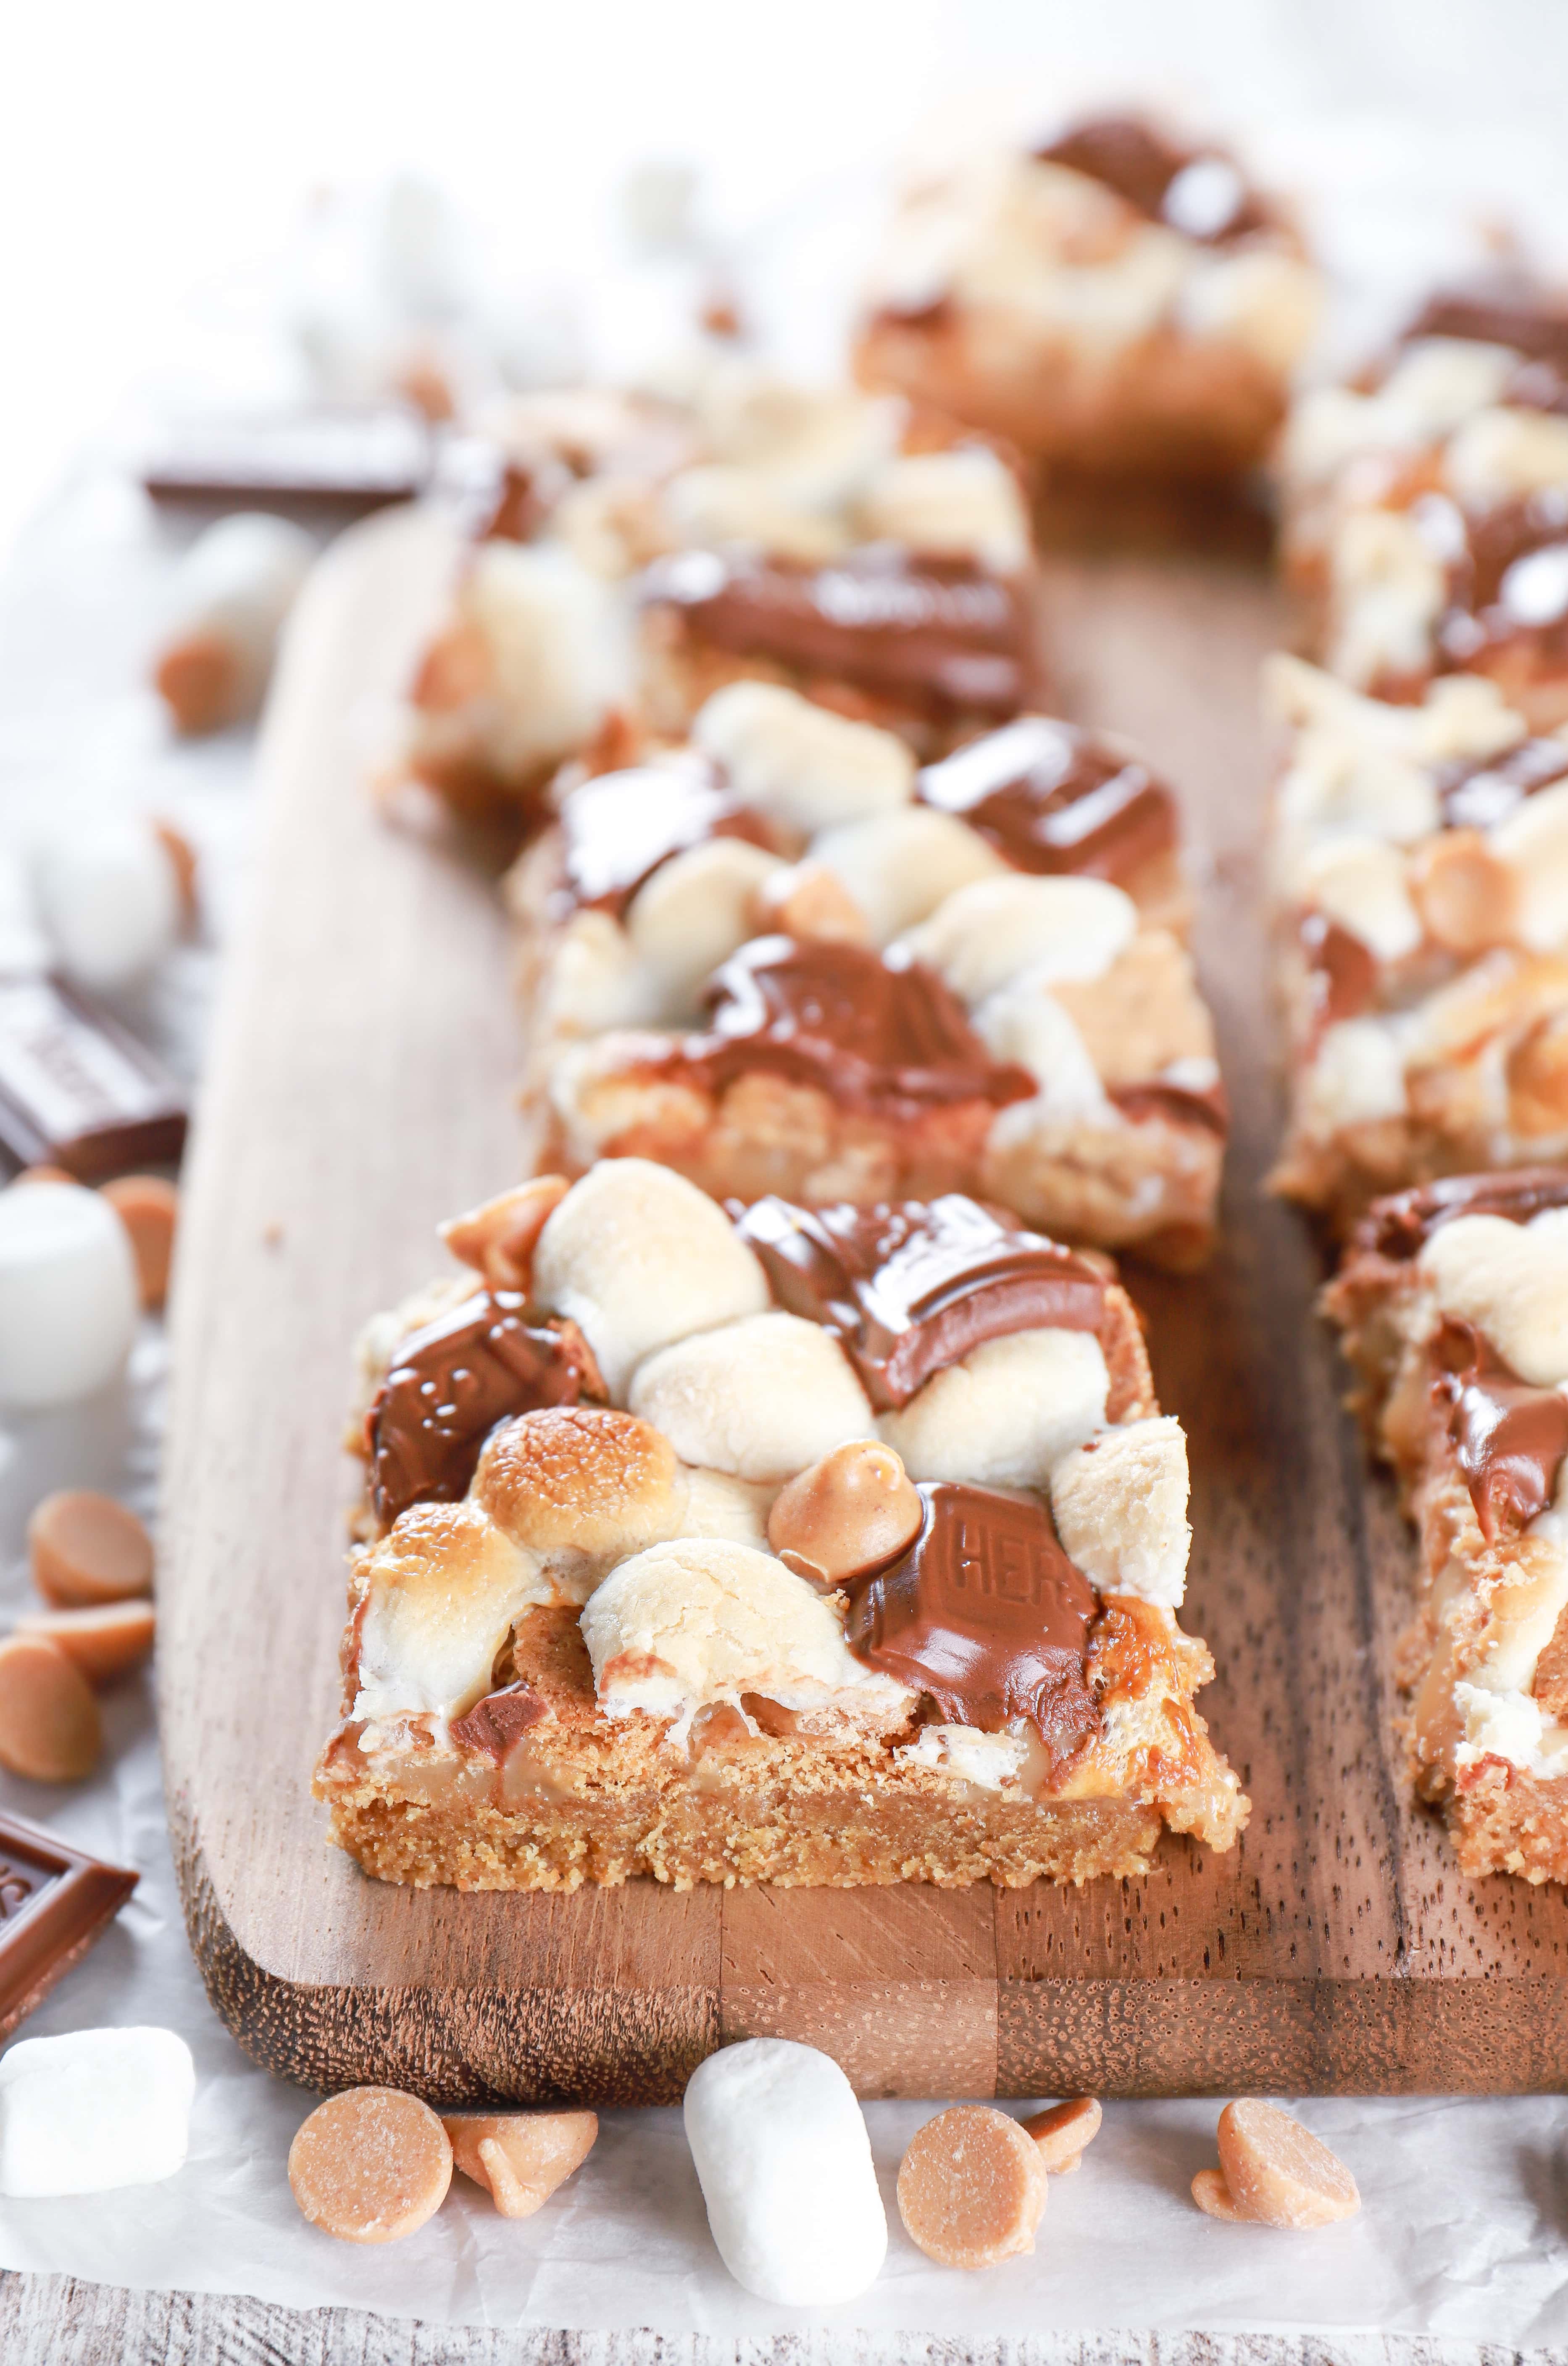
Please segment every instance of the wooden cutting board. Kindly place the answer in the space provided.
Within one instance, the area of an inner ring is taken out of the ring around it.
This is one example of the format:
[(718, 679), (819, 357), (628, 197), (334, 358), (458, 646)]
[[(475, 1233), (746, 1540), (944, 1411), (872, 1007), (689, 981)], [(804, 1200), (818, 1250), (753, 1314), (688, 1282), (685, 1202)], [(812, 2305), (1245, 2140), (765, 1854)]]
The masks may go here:
[(1409, 1804), (1393, 1732), (1392, 1653), (1405, 1611), (1409, 1548), (1386, 1489), (1365, 1480), (1330, 1347), (1312, 1313), (1320, 1256), (1299, 1219), (1258, 1195), (1280, 1116), (1258, 881), (1267, 763), (1256, 719), (1257, 662), (1282, 628), (1267, 574), (1239, 558), (1064, 558), (1048, 568), (1047, 618), (1066, 710), (1133, 734), (1182, 789), (1203, 889), (1196, 942), (1235, 1110), (1221, 1257), (1200, 1279), (1130, 1277), (1150, 1321), (1157, 1385), (1190, 1436), (1196, 1538), (1186, 1624), (1209, 1639), (1219, 1671), (1201, 1705), (1255, 1802), (1243, 1844), (1224, 1858), (1168, 1840), (1148, 1879), (1068, 1890), (667, 1891), (649, 1882), (569, 1898), (415, 1892), (374, 1883), (328, 1843), (309, 1773), (337, 1707), (348, 1469), (340, 1452), (349, 1346), (360, 1323), (437, 1267), (434, 1224), (517, 1174), (523, 1142), (510, 1097), (520, 1057), (494, 890), (447, 845), (379, 817), (367, 790), (371, 753), (446, 572), (448, 546), (431, 519), (399, 512), (355, 528), (323, 560), (294, 624), (261, 749), (264, 806), (253, 907), (230, 965), (189, 1169), (175, 1318), (176, 1378), (165, 1482), (159, 1671), (169, 1803), (191, 1940), (218, 2009), (256, 2059), (310, 2088), (383, 2079), (449, 2102), (491, 2093), (532, 2100), (673, 2101), (703, 2053), (739, 2034), (786, 2034), (828, 2047), (867, 2096), (1543, 2089), (1568, 2080), (1568, 1904), (1559, 1891), (1461, 1877), (1438, 1824)]

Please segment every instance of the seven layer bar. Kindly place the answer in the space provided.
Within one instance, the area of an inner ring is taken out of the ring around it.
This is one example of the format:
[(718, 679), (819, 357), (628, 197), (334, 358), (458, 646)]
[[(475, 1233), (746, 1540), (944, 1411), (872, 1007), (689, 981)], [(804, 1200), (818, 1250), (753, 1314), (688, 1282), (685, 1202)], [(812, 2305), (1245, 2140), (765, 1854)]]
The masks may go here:
[(1419, 1793), (1442, 1804), (1462, 1869), (1471, 1876), (1506, 1870), (1535, 1882), (1568, 1879), (1568, 1169), (1542, 1168), (1451, 1178), (1379, 1201), (1362, 1222), (1326, 1301), (1361, 1382), (1359, 1407), (1376, 1450), (1393, 1466), (1420, 1538), (1418, 1612), (1403, 1657), (1412, 1700), (1408, 1739)]
[(727, 1212), (665, 1167), (613, 1159), (576, 1184), (541, 1177), (447, 1228), (448, 1245), (474, 1268), (373, 1324), (363, 1349), (370, 1542), (353, 1568), (343, 1718), (317, 1772), (337, 1841), (381, 1878), (460, 1887), (572, 1888), (649, 1871), (668, 1882), (1020, 1884), (1143, 1872), (1164, 1826), (1228, 1848), (1247, 1806), (1190, 1703), (1212, 1662), (1177, 1624), (1190, 1543), (1185, 1439), (1156, 1405), (1135, 1313), (1107, 1271), (966, 1199), (811, 1212), (773, 1199)]
[(691, 745), (564, 790), (558, 821), (514, 873), (543, 1163), (581, 1172), (598, 1156), (638, 1154), (678, 1167), (717, 1198), (874, 1201), (975, 1189), (1064, 1239), (1140, 1251), (1177, 1268), (1199, 1263), (1211, 1246), (1226, 1120), (1210, 1020), (1179, 934), (1186, 911), (1171, 795), (1125, 746), (1037, 715), (1023, 717), (919, 772), (905, 742), (772, 685), (744, 682), (722, 690), (698, 714)]

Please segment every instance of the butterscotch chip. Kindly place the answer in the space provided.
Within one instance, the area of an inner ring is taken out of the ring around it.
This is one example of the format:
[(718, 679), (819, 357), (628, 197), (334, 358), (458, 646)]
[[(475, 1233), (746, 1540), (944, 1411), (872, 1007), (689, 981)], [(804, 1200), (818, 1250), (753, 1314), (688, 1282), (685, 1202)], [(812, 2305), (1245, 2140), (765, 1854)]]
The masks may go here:
[(1197, 2206), (1206, 2214), (1227, 2223), (1254, 2223), (1247, 2213), (1238, 2207), (1220, 2169), (1209, 2169), (1197, 2172), (1191, 2181), (1191, 2195)]
[(324, 2232), (344, 2241), (373, 2245), (400, 2239), (417, 2231), (435, 2213), (449, 2190), (454, 2152), (439, 2116), (419, 2099), (390, 2089), (369, 2087), (347, 2090), (323, 2102), (303, 2122), (290, 2146), (288, 2171), (291, 2191), (302, 2214)]
[(137, 1268), (141, 1303), (149, 1309), (161, 1308), (166, 1296), (179, 1204), (177, 1187), (161, 1177), (132, 1175), (104, 1185), (102, 1195), (114, 1206), (129, 1234)]
[(28, 1613), (17, 1620), (17, 1634), (40, 1636), (56, 1644), (94, 1686), (109, 1683), (141, 1664), (152, 1651), (155, 1631), (153, 1606), (142, 1599), (84, 1608)]
[(102, 1735), (97, 1705), (80, 1669), (52, 1640), (41, 1636), (13, 1635), (0, 1641), (0, 1763), (18, 1775), (43, 1782), (80, 1781), (92, 1771), (101, 1752)]
[(1100, 2130), (1102, 2115), (1100, 2103), (1092, 2097), (1072, 2098), (1021, 2124), (1025, 2134), (1035, 2142), (1045, 2169), (1052, 2174), (1066, 2174), (1077, 2167), (1083, 2150)]
[(858, 1441), (840, 1445), (787, 1482), (770, 1511), (767, 1531), (770, 1547), (792, 1570), (819, 1586), (837, 1585), (892, 1560), (911, 1543), (921, 1524), (922, 1504), (897, 1453), (876, 1442)]
[(927, 2256), (945, 2266), (976, 2270), (1033, 2249), (1033, 2235), (1045, 2207), (1048, 2177), (1038, 2148), (1017, 2122), (1000, 2111), (986, 2106), (956, 2106), (941, 2112), (919, 2130), (901, 2160), (897, 2190), (900, 2214), (909, 2236)]
[(153, 1568), (152, 1544), (146, 1529), (135, 1514), (111, 1498), (91, 1490), (56, 1492), (40, 1502), (28, 1521), (28, 1535), (33, 1579), (41, 1595), (57, 1607), (86, 1607), (145, 1594), (151, 1591)]
[(488, 2190), (500, 2214), (513, 2219), (529, 2216), (581, 2165), (596, 2140), (598, 2123), (593, 2112), (443, 2115), (442, 2123), (450, 2142), (455, 2168)]
[(1233, 2200), (1245, 2215), (1280, 2228), (1310, 2228), (1349, 2217), (1359, 2209), (1359, 2194), (1353, 2177), (1334, 2154), (1290, 2114), (1267, 2102), (1244, 2101), (1229, 2104), (1219, 2118), (1218, 2135), (1221, 2166)]

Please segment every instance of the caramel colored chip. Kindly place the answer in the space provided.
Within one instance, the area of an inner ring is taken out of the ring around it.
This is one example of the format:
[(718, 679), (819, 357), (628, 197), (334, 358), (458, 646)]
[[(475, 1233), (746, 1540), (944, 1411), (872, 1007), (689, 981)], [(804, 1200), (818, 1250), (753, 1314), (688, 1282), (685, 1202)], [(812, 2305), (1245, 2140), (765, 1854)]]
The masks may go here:
[(291, 2191), (303, 2215), (328, 2235), (351, 2243), (376, 2244), (396, 2240), (416, 2232), (437, 2211), (449, 2188), (453, 2166), (452, 2147), (439, 2116), (419, 2099), (394, 2090), (368, 2086), (348, 2090), (324, 2101), (303, 2122), (290, 2146), (288, 2171)]
[(1255, 2223), (1245, 2211), (1239, 2208), (1231, 2193), (1223, 2171), (1216, 2168), (1197, 2171), (1191, 2181), (1191, 2194), (1196, 2204), (1205, 2214), (1226, 2223)]
[(900, 2214), (909, 2236), (925, 2254), (942, 2265), (967, 2269), (987, 2267), (1033, 2248), (1033, 2236), (1046, 2204), (1047, 2177), (1039, 2149), (1015, 2120), (990, 2106), (956, 2106), (942, 2112), (919, 2130), (902, 2158), (897, 2190)]
[(150, 1601), (133, 1600), (79, 1609), (26, 1613), (17, 1621), (17, 1634), (44, 1637), (58, 1646), (93, 1685), (107, 1684), (141, 1664), (152, 1651), (155, 1630), (154, 1612)]
[(243, 704), (243, 666), (230, 637), (213, 630), (193, 630), (166, 648), (154, 668), (153, 682), (179, 733), (197, 737), (221, 728), (236, 718)]
[(43, 1636), (13, 1635), (0, 1641), (0, 1763), (17, 1775), (41, 1782), (73, 1782), (91, 1773), (100, 1754), (102, 1738), (98, 1707), (79, 1668), (53, 1641)]
[(842, 1444), (790, 1481), (775, 1500), (768, 1519), (768, 1543), (791, 1569), (819, 1587), (835, 1586), (890, 1561), (911, 1543), (922, 1522), (921, 1502), (897, 1452), (872, 1440)]
[(1021, 2124), (1024, 2131), (1037, 2145), (1043, 2163), (1050, 2174), (1066, 2174), (1078, 2166), (1081, 2153), (1100, 2130), (1102, 2115), (1100, 2104), (1092, 2097), (1072, 2098)]
[(1218, 2135), (1221, 2168), (1235, 2203), (1247, 2216), (1276, 2227), (1300, 2229), (1326, 2225), (1353, 2215), (1359, 2208), (1359, 2194), (1352, 2175), (1328, 2148), (1289, 2114), (1266, 2101), (1242, 2101), (1228, 2105), (1219, 2118)]
[(81, 1490), (52, 1493), (38, 1504), (28, 1523), (28, 1535), (33, 1578), (40, 1594), (58, 1608), (86, 1607), (146, 1594), (151, 1591), (153, 1568), (152, 1547), (145, 1527), (132, 1512), (113, 1499), (92, 1491)]
[(129, 1234), (135, 1260), (142, 1305), (150, 1309), (161, 1308), (166, 1295), (179, 1204), (177, 1187), (162, 1177), (132, 1175), (104, 1185), (102, 1194), (115, 1208)]
[(593, 2112), (536, 2112), (444, 2115), (442, 2123), (451, 2145), (455, 2168), (489, 2190), (499, 2214), (511, 2219), (531, 2216), (581, 2164), (596, 2141), (598, 2121)]

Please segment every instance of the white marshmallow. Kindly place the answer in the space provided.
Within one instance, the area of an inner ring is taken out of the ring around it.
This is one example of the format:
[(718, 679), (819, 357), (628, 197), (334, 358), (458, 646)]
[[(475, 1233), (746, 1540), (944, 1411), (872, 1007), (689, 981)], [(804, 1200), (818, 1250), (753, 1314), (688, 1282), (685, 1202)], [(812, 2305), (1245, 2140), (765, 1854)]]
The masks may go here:
[(626, 916), (626, 930), (638, 959), (657, 974), (654, 1009), (661, 1020), (682, 1019), (695, 1009), (709, 975), (755, 932), (751, 918), (755, 896), (771, 875), (785, 867), (777, 856), (739, 838), (720, 837), (685, 850), (661, 864), (634, 897)]
[(270, 673), (282, 627), (316, 558), (316, 543), (303, 526), (258, 511), (227, 515), (199, 535), (182, 558), (174, 581), (170, 644), (198, 635), (210, 636), (227, 645), (235, 662), (233, 711), (236, 719), (258, 704)]
[(892, 809), (910, 800), (915, 769), (913, 755), (900, 739), (871, 726), (847, 720), (780, 686), (750, 681), (733, 682), (708, 698), (691, 726), (694, 743), (723, 766), (737, 796), (792, 829), (807, 833)]
[(1443, 473), (1446, 482), (1461, 501), (1482, 508), (1568, 483), (1568, 420), (1547, 412), (1495, 407), (1480, 412), (1456, 433), (1444, 457)]
[(913, 1742), (895, 1748), (894, 1757), (900, 1763), (931, 1769), (997, 1793), (1019, 1780), (1028, 1754), (1029, 1744), (1022, 1734), (1006, 1730), (991, 1733), (972, 1727), (931, 1724), (920, 1727)]
[(685, 2129), (718, 2252), (737, 2282), (767, 2300), (795, 2305), (827, 2305), (850, 2300), (870, 2287), (886, 2260), (886, 2225), (863, 2116), (846, 2076), (828, 2055), (784, 2039), (753, 2039), (723, 2048), (702, 2063), (688, 2082), (683, 2105)]
[(874, 941), (881, 946), (929, 917), (957, 888), (1006, 872), (1009, 868), (980, 835), (955, 817), (923, 806), (909, 806), (825, 832), (811, 846), (812, 858), (825, 864), (849, 891), (868, 921)]
[(1526, 1381), (1545, 1388), (1568, 1380), (1568, 1210), (1546, 1210), (1522, 1226), (1491, 1214), (1460, 1216), (1438, 1228), (1423, 1246), (1417, 1262), (1432, 1283), (1441, 1313), (1473, 1323), (1506, 1364)]
[(771, 471), (731, 464), (709, 464), (682, 470), (673, 478), (664, 490), (664, 506), (680, 541), (690, 546), (707, 546), (734, 542), (756, 543), (773, 554), (818, 564), (837, 555), (844, 546), (844, 531), (833, 519), (804, 507), (790, 498), (788, 487)]
[(767, 1517), (777, 1490), (771, 1485), (752, 1483), (714, 1470), (694, 1469), (686, 1472), (687, 1494), (677, 1534), (683, 1538), (728, 1541), (765, 1551)]
[(1341, 1127), (1403, 1116), (1406, 1107), (1405, 1050), (1397, 1021), (1372, 1016), (1337, 1022), (1325, 1030), (1314, 1058), (1303, 1077), (1297, 1114), (1303, 1130), (1314, 1139), (1326, 1139)]
[(353, 1714), (366, 1720), (405, 1713), (459, 1717), (488, 1689), (493, 1663), (515, 1620), (530, 1606), (550, 1604), (557, 1596), (536, 1553), (520, 1549), (476, 1502), (417, 1504), (356, 1564), (355, 1574), (368, 1595), (359, 1630), (359, 1684)]
[(10, 2198), (36, 2198), (91, 2193), (161, 2181), (177, 2173), (186, 2158), (196, 2071), (189, 2048), (176, 2034), (155, 2026), (92, 2029), (17, 2042), (0, 2058), (0, 2192)]
[(871, 1406), (835, 1338), (816, 1324), (785, 1313), (770, 1310), (680, 1340), (646, 1358), (632, 1377), (628, 1408), (669, 1436), (682, 1460), (756, 1482), (784, 1482), (840, 1445), (875, 1435)]
[(996, 1060), (1021, 1065), (1035, 1077), (1040, 1088), (1035, 1100), (1028, 1104), (1032, 1121), (1068, 1122), (1089, 1119), (1117, 1121), (1095, 1064), (1074, 1020), (1049, 989), (1033, 978), (1024, 977), (992, 994), (974, 1015), (976, 1031)]
[(1032, 546), (1028, 519), (1015, 479), (995, 454), (979, 445), (897, 457), (887, 462), (871, 479), (859, 505), (858, 524), (868, 538), (894, 540), (921, 553), (972, 557), (984, 566), (1003, 573), (1021, 572), (1030, 562)]
[(1377, 838), (1344, 836), (1334, 838), (1304, 857), (1300, 873), (1303, 897), (1371, 949), (1380, 961), (1394, 962), (1412, 952), (1422, 941), (1423, 927), (1406, 886), (1404, 856), (1398, 848)]
[(1492, 848), (1515, 872), (1517, 885), (1517, 929), (1521, 941), (1533, 952), (1548, 952), (1560, 947), (1568, 937), (1568, 784), (1567, 781), (1525, 799), (1515, 811), (1488, 833)]
[(715, 1202), (683, 1177), (648, 1160), (603, 1160), (576, 1184), (545, 1223), (534, 1258), (534, 1290), (542, 1304), (577, 1322), (592, 1345), (611, 1395), (620, 1403), (635, 1368), (654, 1350), (716, 1324), (764, 1311), (771, 1300), (761, 1267)]
[(1092, 878), (1024, 876), (1011, 872), (957, 889), (924, 923), (900, 940), (904, 949), (939, 972), (953, 990), (973, 1007), (1015, 978), (1027, 975), (1043, 982), (1091, 979), (1103, 974), (1137, 932), (1137, 910), (1129, 896), (1110, 883)]
[(911, 1480), (967, 1482), (985, 1486), (1042, 1487), (1058, 1460), (1103, 1426), (1110, 1379), (1098, 1339), (1092, 1333), (1043, 1328), (986, 1341), (953, 1366), (934, 1375), (904, 1407), (880, 1417), (879, 1435), (900, 1455)]
[(458, 591), (458, 611), (483, 636), (492, 668), (493, 697), (482, 703), (490, 757), (505, 774), (521, 774), (575, 752), (594, 732), (630, 685), (629, 643), (624, 612), (613, 591), (562, 548), (494, 540), (477, 549)]
[(134, 1261), (127, 1234), (112, 1206), (95, 1192), (75, 1185), (42, 1181), (17, 1183), (0, 1192), (0, 1403), (23, 1410), (73, 1403), (105, 1386), (120, 1371), (134, 1336), (140, 1304)]
[(1338, 530), (1333, 554), (1334, 616), (1330, 670), (1358, 687), (1366, 687), (1385, 670), (1399, 674), (1424, 670), (1431, 656), (1431, 635), (1448, 593), (1442, 557), (1429, 546), (1417, 523), (1405, 513), (1373, 508), (1350, 513)]
[(1189, 1477), (1186, 1440), (1179, 1420), (1157, 1415), (1109, 1428), (1062, 1459), (1051, 1476), (1052, 1507), (1059, 1538), (1069, 1557), (1102, 1594), (1125, 1594), (1173, 1610), (1182, 1604), (1191, 1534), (1187, 1516)]
[(660, 981), (637, 956), (624, 928), (605, 911), (587, 907), (575, 913), (559, 936), (544, 968), (539, 1012), (540, 1031), (547, 1036), (587, 1035), (651, 1021), (657, 1014)]
[(174, 867), (166, 850), (145, 822), (109, 820), (89, 828), (62, 830), (46, 839), (36, 853), (34, 877), (39, 911), (54, 947), (59, 965), (73, 981), (93, 991), (115, 993), (146, 975), (173, 946), (180, 925), (180, 893)]

